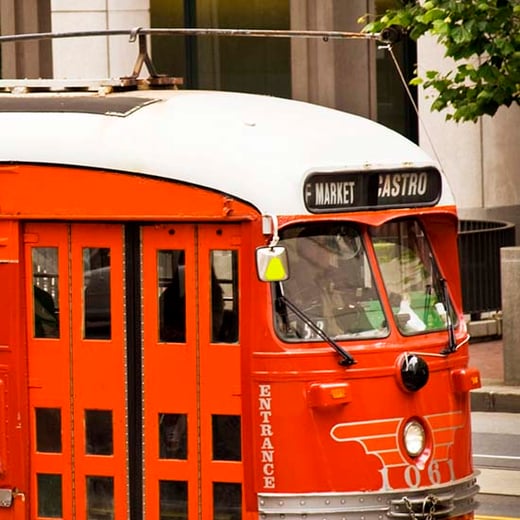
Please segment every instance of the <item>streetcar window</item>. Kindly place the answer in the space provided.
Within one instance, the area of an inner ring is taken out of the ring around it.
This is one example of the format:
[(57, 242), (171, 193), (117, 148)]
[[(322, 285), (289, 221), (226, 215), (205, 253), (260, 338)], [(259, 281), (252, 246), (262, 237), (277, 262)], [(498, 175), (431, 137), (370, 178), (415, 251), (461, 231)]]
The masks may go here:
[(86, 454), (93, 455), (113, 455), (113, 437), (112, 414), (111, 410), (85, 410), (86, 449)]
[(160, 413), (158, 417), (159, 423), (159, 458), (164, 459), (187, 459), (187, 414), (181, 414)]
[(182, 343), (186, 341), (186, 314), (185, 281), (185, 256), (183, 250), (160, 250), (157, 254), (157, 273), (158, 285), (157, 289), (159, 314), (158, 318), (159, 334), (159, 341), (166, 342)]
[(114, 519), (114, 481), (113, 477), (99, 476), (86, 476), (87, 502), (87, 518), (90, 520), (101, 520)]
[(241, 431), (240, 416), (236, 415), (212, 415), (212, 422), (213, 456), (213, 460), (241, 461)]
[(36, 448), (38, 452), (59, 453), (62, 451), (61, 429), (61, 410), (58, 408), (36, 408), (35, 412), (36, 428)]
[(37, 476), (38, 509), (38, 517), (58, 518), (62, 518), (62, 476), (58, 474), (39, 474)]
[(234, 250), (213, 250), (211, 253), (211, 300), (212, 304), (211, 309), (211, 334), (212, 342), (217, 343), (233, 343), (238, 341), (238, 252)]
[(169, 520), (173, 518), (180, 520), (187, 520), (188, 516), (188, 482), (184, 481), (179, 481), (159, 480), (159, 487), (160, 513), (160, 520)]
[[(379, 296), (373, 279), (360, 231), (352, 224), (322, 223), (296, 226), (282, 230), (279, 244), (287, 249), (290, 271), (288, 280), (275, 284), (276, 326), (278, 332), (283, 339), (294, 341), (310, 341), (321, 339), (307, 322), (311, 321), (329, 336), (336, 339), (377, 338), (385, 336), (389, 333)], [(285, 302), (284, 298), (297, 307), (307, 320), (295, 314)]]
[(83, 248), (83, 259), (84, 277), (83, 281), (84, 293), (84, 339), (111, 339), (111, 311), (110, 258), (110, 248)]
[(59, 290), (58, 283), (58, 248), (52, 247), (38, 247), (32, 249), (33, 283), (33, 289), (34, 337), (39, 338), (59, 338), (58, 303)]
[(442, 330), (446, 328), (446, 313), (451, 310), (452, 323), (457, 322), (451, 306), (445, 303), (441, 291), (439, 270), (423, 229), (415, 219), (406, 219), (387, 223), (370, 229), (376, 254), (397, 326), (402, 333), (406, 335)]
[(213, 496), (214, 518), (225, 518), (228, 520), (241, 520), (242, 516), (242, 488), (240, 483), (229, 483), (213, 482)]

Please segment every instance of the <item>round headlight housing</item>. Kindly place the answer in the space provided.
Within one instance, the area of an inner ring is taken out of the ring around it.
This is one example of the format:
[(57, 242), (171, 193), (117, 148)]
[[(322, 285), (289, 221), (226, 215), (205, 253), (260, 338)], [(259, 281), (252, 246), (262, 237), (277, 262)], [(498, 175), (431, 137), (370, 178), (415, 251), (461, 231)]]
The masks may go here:
[(428, 381), (429, 375), (429, 369), (425, 360), (416, 354), (407, 354), (403, 356), (400, 365), (400, 370), (402, 383), (408, 391), (415, 392), (424, 387)]
[(426, 433), (422, 424), (416, 420), (411, 420), (404, 426), (403, 435), (404, 445), (409, 456), (412, 457), (417, 457), (422, 453), (426, 445)]

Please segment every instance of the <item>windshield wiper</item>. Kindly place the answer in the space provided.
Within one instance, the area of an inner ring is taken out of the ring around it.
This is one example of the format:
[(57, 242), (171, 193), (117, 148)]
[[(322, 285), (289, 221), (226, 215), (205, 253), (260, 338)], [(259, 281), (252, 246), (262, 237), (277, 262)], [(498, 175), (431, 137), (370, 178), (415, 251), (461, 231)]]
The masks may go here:
[(430, 262), (432, 274), (432, 280), (435, 290), (437, 296), (444, 307), (446, 312), (446, 329), (448, 333), (448, 346), (441, 351), (441, 355), (448, 355), (457, 351), (457, 347), (452, 316), (451, 301), (449, 297), (448, 286), (447, 280), (441, 276), (432, 254), (430, 254)]
[(446, 311), (446, 323), (448, 335), (448, 346), (440, 352), (441, 354), (446, 355), (453, 353), (457, 350), (457, 346), (455, 337), (453, 321), (452, 320), (452, 312), (450, 300), (448, 292), (448, 286), (446, 278), (439, 278), (439, 282), (441, 290), (442, 302), (445, 307)]
[(284, 304), (301, 320), (312, 329), (312, 331), (329, 344), (342, 358), (339, 362), (340, 365), (345, 366), (349, 366), (355, 364), (356, 360), (344, 349), (329, 336), (319, 327), (300, 309), (282, 293), (277, 296), (278, 302), (282, 302)]

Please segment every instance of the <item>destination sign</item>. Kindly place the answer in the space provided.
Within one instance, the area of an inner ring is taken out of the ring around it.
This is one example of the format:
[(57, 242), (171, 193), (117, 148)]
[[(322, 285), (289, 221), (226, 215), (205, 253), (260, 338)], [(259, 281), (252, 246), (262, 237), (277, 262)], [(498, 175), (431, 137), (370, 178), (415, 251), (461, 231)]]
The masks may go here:
[(433, 167), (413, 170), (348, 172), (340, 172), (312, 173), (305, 180), (303, 193), (305, 205), (309, 212), (316, 213), (352, 211), (371, 209), (380, 209), (399, 208), (411, 206), (434, 206), (440, 198), (442, 189), (441, 175)]

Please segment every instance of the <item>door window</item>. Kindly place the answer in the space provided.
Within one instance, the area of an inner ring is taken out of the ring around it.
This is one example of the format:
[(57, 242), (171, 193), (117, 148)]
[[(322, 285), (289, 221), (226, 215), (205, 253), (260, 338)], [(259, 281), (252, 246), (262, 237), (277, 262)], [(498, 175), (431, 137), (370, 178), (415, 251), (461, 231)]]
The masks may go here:
[(59, 338), (59, 318), (58, 299), (59, 295), (58, 254), (58, 248), (54, 247), (35, 247), (32, 249), (33, 287), (33, 306), (34, 314), (33, 329), (34, 337), (39, 338)]
[(57, 518), (62, 518), (63, 513), (62, 504), (62, 476), (59, 474), (49, 474), (39, 473), (37, 476), (37, 486), (38, 502), (37, 506), (38, 512), (38, 516), (42, 517)]
[(161, 480), (159, 483), (159, 491), (160, 509), (159, 516), (160, 520), (169, 520), (173, 518), (180, 520), (188, 520), (188, 482), (184, 481), (166, 480)]
[(186, 414), (164, 413), (159, 413), (159, 458), (164, 459), (174, 459), (187, 460), (187, 443), (188, 433), (187, 428), (188, 426)]
[(111, 339), (111, 313), (110, 304), (111, 300), (110, 267), (110, 248), (83, 248), (84, 275), (84, 339)]
[(242, 520), (242, 511), (241, 507), (242, 499), (242, 488), (240, 484), (234, 483), (215, 482), (213, 485), (213, 500), (214, 516), (215, 520), (222, 518), (226, 518), (228, 520)]
[(61, 425), (61, 410), (58, 408), (35, 408), (36, 438), (36, 451), (44, 453), (60, 453), (62, 450)]
[(212, 250), (210, 258), (211, 266), (211, 278), (210, 282), (212, 307), (211, 308), (211, 339), (213, 343), (234, 343), (238, 341), (238, 322), (239, 318), (238, 311), (239, 307), (238, 294), (238, 252), (235, 250)]
[(186, 311), (185, 264), (185, 256), (183, 250), (161, 250), (157, 252), (157, 274), (158, 286), (157, 290), (159, 301), (158, 305), (159, 313), (159, 338), (161, 342), (185, 343), (186, 339)]
[(114, 520), (114, 481), (113, 477), (101, 476), (86, 476), (87, 503), (87, 520)]
[(90, 455), (113, 455), (113, 439), (112, 410), (85, 410), (85, 417), (84, 421), (85, 425), (86, 443), (86, 453)]
[(241, 461), (241, 427), (240, 416), (236, 415), (212, 415), (212, 434), (213, 460), (218, 460)]

